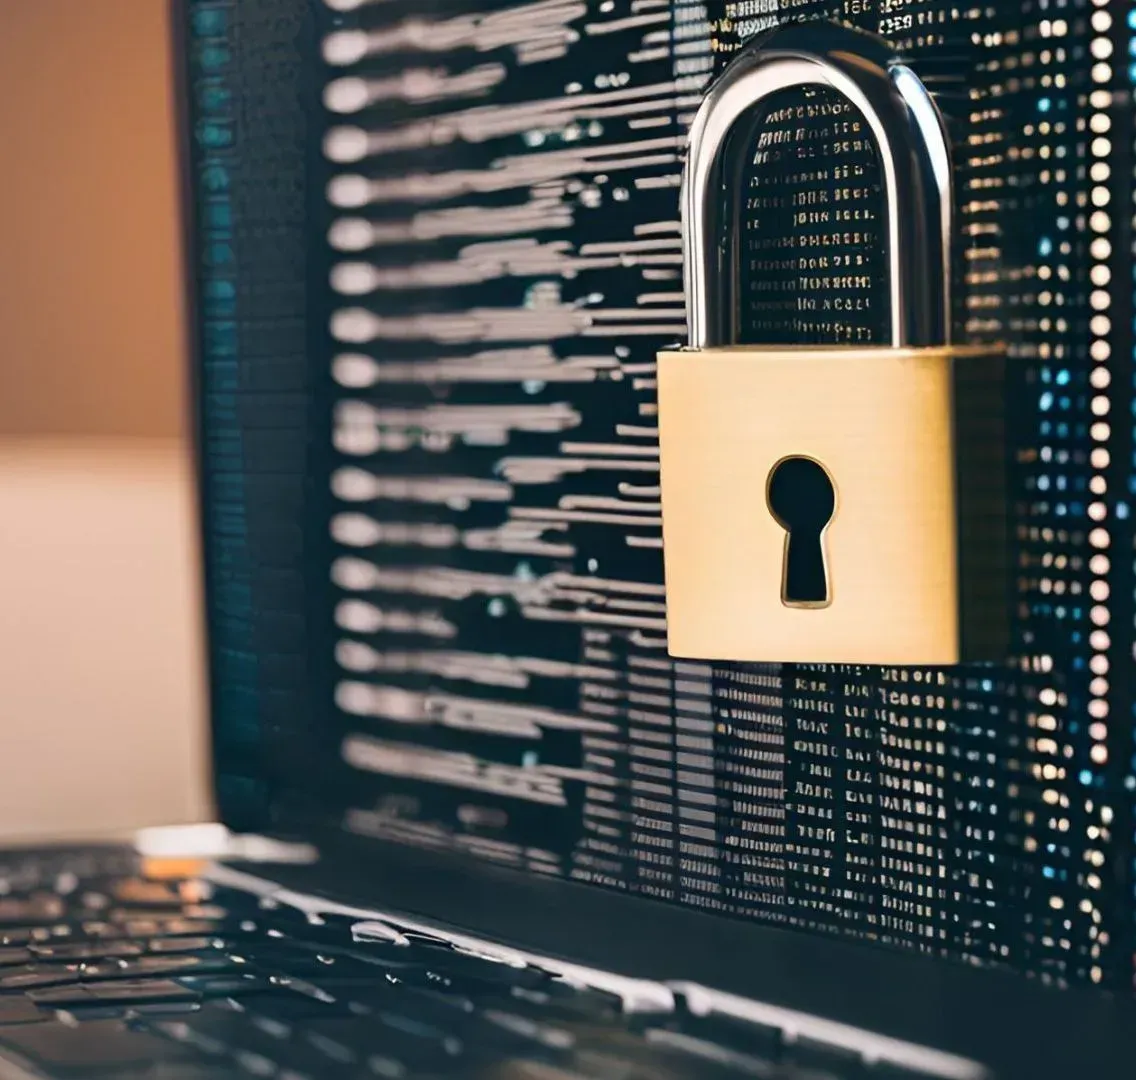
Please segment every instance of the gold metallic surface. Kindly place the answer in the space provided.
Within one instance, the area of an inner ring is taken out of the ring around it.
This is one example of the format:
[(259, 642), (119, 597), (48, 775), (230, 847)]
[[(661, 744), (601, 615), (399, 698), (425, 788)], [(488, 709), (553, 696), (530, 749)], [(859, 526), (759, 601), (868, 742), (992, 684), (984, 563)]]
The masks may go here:
[[(952, 358), (976, 351), (944, 347), (912, 349), (737, 346), (660, 353), (658, 368), (661, 473), (669, 651), (672, 656), (716, 660), (898, 664), (953, 664), (961, 660), (954, 433), (952, 419)], [(831, 602), (823, 607), (786, 606), (782, 600), (786, 534), (768, 509), (765, 484), (773, 466), (788, 455), (810, 456), (827, 468), (836, 489), (836, 509), (823, 536)]]

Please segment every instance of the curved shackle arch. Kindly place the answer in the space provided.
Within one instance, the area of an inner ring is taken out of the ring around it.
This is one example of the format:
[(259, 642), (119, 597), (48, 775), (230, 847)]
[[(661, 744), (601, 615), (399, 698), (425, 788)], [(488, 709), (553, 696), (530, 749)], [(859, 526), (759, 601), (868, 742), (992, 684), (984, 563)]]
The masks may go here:
[[(722, 156), (728, 140), (746, 117), (755, 122), (759, 106), (773, 94), (793, 88), (828, 86), (857, 108), (870, 129), (881, 164), (890, 293), (890, 345), (914, 347), (950, 343), (950, 245), (952, 230), (952, 182), (949, 147), (942, 117), (922, 82), (909, 68), (897, 62), (888, 44), (875, 36), (833, 23), (799, 23), (776, 30), (739, 52), (708, 91), (691, 126), (680, 194), (684, 279), (691, 347), (699, 348), (727, 344), (735, 337), (737, 318), (737, 217), (742, 191), (730, 192), (732, 221), (721, 222)], [(713, 278), (728, 286), (715, 301)]]

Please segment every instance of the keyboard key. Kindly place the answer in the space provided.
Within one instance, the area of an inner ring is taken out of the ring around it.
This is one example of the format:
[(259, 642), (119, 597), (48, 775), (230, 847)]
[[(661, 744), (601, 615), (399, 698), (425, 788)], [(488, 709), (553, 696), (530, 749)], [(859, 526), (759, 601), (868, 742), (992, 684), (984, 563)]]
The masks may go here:
[(196, 993), (182, 984), (173, 980), (163, 979), (141, 979), (105, 982), (87, 985), (87, 989), (101, 1002), (141, 1003), (177, 1001), (191, 1001), (197, 999)]
[(248, 942), (239, 944), (226, 951), (229, 956), (262, 971), (282, 971), (296, 976), (315, 975), (337, 976), (349, 974), (364, 978), (381, 978), (381, 972), (374, 967), (352, 957), (330, 953), (324, 954), (315, 950), (301, 949), (275, 942)]
[[(201, 1011), (176, 1020), (148, 1022), (146, 1027), (211, 1057), (226, 1058), (253, 1074), (272, 1075), (280, 1064), (320, 1080), (332, 1075), (333, 1060), (310, 1045), (290, 1039), (288, 1033), (278, 1035), (262, 1026), (251, 1022), (252, 1018), (237, 1009), (220, 1004), (208, 1003)], [(265, 1066), (271, 1066), (271, 1070), (259, 1073)]]
[(177, 883), (151, 880), (135, 877), (122, 880), (113, 884), (109, 891), (114, 900), (124, 905), (147, 907), (168, 907), (180, 910), (186, 903)]
[(224, 1057), (231, 1051), (232, 1036), (237, 1031), (234, 1027), (218, 1030), (216, 1021), (212, 1012), (206, 1013), (204, 1009), (202, 1015), (193, 1017), (196, 1022), (192, 1025), (186, 1021), (190, 1018), (168, 1019), (146, 1022), (146, 1028), (173, 1041), (191, 1046), (200, 1053), (212, 1057)]
[(86, 920), (80, 923), (76, 931), (76, 937), (99, 940), (109, 940), (118, 939), (130, 936), (122, 926), (95, 919), (97, 920)]
[(77, 931), (71, 923), (21, 927), (12, 927), (0, 929), (0, 945), (6, 946), (17, 945), (26, 945), (31, 942), (43, 942), (72, 937)]
[(111, 959), (105, 962), (85, 963), (80, 968), (80, 978), (87, 982), (114, 979), (187, 974), (225, 973), (232, 971), (236, 965), (225, 955), (211, 951), (211, 955), (172, 955), (144, 956), (133, 959)]
[(65, 911), (65, 905), (61, 897), (51, 894), (43, 894), (25, 898), (11, 897), (0, 898), (0, 924), (10, 924), (16, 926), (24, 924), (48, 923), (59, 919)]
[(178, 977), (177, 982), (205, 998), (244, 997), (250, 995), (278, 991), (279, 987), (273, 984), (267, 977), (251, 972), (245, 972), (240, 974), (196, 975)]
[(26, 993), (26, 999), (44, 1007), (53, 1008), (75, 1005), (89, 1005), (97, 1003), (97, 999), (93, 996), (88, 987), (76, 981), (72, 984), (50, 987), (29, 989)]
[(28, 991), (28, 998), (40, 1005), (58, 1007), (68, 1005), (101, 1004), (119, 1003), (124, 1004), (145, 1003), (161, 1001), (195, 1001), (200, 997), (195, 991), (172, 980), (159, 979), (125, 980), (91, 984), (79, 984)]
[(6, 995), (0, 997), (0, 1026), (39, 1022), (50, 1018), (50, 1013), (37, 1007), (34, 1002), (24, 995)]
[(122, 1004), (74, 1004), (54, 1010), (55, 1015), (66, 1022), (85, 1022), (98, 1019), (119, 1019), (129, 1021), (147, 1017), (170, 1017), (181, 1016), (201, 1007), (199, 1002), (190, 1000), (165, 1002)]
[(247, 1015), (269, 1019), (293, 1028), (306, 1020), (347, 1015), (351, 1012), (345, 1003), (323, 1001), (307, 995), (277, 989), (275, 993), (263, 994), (239, 1003)]
[(446, 1071), (454, 1068), (462, 1057), (465, 1047), (461, 1040), (454, 1035), (423, 1023), (411, 1016), (384, 1013), (371, 1016), (348, 1016), (306, 1021), (301, 1025), (299, 1037), (329, 1057), (343, 1064), (356, 1064), (377, 1057), (399, 1062), (406, 1069), (416, 1072)]
[(166, 938), (190, 935), (212, 935), (224, 932), (231, 934), (238, 932), (239, 924), (230, 924), (221, 919), (176, 917), (164, 918), (131, 918), (119, 923), (106, 924), (119, 928), (121, 933), (133, 938)]
[(25, 971), (20, 971), (0, 977), (0, 991), (27, 990), (78, 983), (80, 977), (78, 965), (62, 965), (54, 967), (46, 966)]
[(110, 940), (101, 942), (73, 941), (54, 943), (31, 943), (26, 951), (39, 960), (71, 961), (76, 960), (93, 960), (117, 957), (132, 957), (141, 955), (143, 950), (139, 944), (126, 940)]
[(469, 1021), (477, 1009), (472, 1000), (459, 994), (425, 989), (412, 984), (387, 981), (337, 983), (332, 980), (321, 980), (315, 987), (333, 999), (345, 1002), (357, 1012), (376, 1013), (387, 1011), (411, 1010), (415, 1016), (444, 1030), (455, 1029)]
[(576, 1041), (575, 1035), (567, 1027), (555, 1024), (550, 1017), (535, 1019), (519, 1014), (516, 1010), (485, 1009), (480, 1012), (481, 1018), (521, 1039), (556, 1050), (567, 1050), (574, 1046)]
[(114, 923), (149, 920), (157, 921), (186, 916), (186, 905), (180, 904), (175, 906), (155, 905), (124, 905), (108, 903), (100, 913), (99, 918)]
[(27, 947), (2, 947), (0, 951), (0, 968), (25, 965), (32, 961), (34, 955)]
[(221, 942), (221, 938), (209, 936), (189, 936), (185, 937), (159, 937), (149, 940), (145, 947), (147, 952), (154, 953), (168, 953), (185, 952), (217, 948)]

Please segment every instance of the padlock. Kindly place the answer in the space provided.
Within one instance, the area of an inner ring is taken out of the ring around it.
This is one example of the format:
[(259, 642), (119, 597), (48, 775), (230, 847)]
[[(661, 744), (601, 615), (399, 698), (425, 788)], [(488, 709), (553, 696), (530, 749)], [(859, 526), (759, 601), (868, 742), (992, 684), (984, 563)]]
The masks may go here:
[[(938, 666), (1005, 659), (1009, 646), (1010, 595), (1004, 362), (999, 348), (951, 348), (948, 284), (952, 215), (951, 167), (947, 135), (937, 108), (919, 78), (877, 37), (834, 24), (786, 26), (738, 53), (705, 96), (691, 127), (681, 190), (682, 244), (690, 344), (658, 356), (658, 411), (668, 650), (672, 656), (712, 660)], [(727, 163), (726, 146), (750, 145), (770, 94), (805, 87), (827, 87), (842, 95), (861, 116), (878, 153), (890, 289), (890, 347), (726, 345), (737, 337), (740, 167)]]

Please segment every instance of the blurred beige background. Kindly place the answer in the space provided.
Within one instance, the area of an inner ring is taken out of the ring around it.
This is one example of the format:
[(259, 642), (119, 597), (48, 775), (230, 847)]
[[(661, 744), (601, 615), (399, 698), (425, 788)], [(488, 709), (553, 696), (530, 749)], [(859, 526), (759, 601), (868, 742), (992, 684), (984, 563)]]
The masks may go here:
[(192, 495), (185, 432), (185, 378), (166, 0), (0, 0), (0, 319), (0, 837), (111, 833), (146, 824), (207, 818), (204, 713)]

